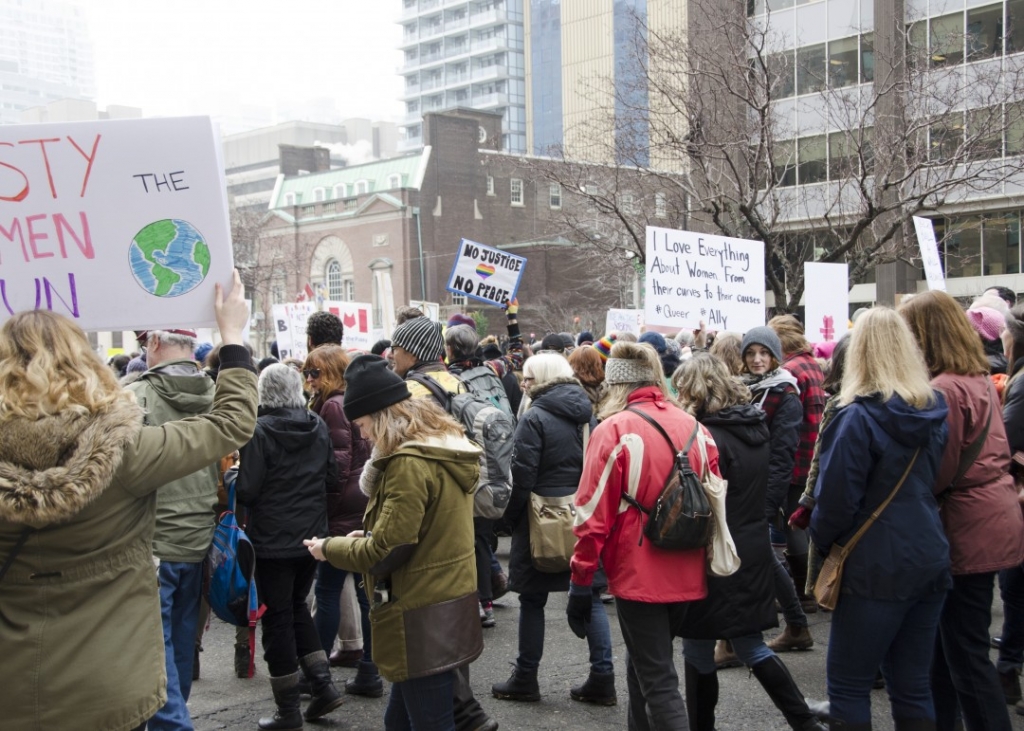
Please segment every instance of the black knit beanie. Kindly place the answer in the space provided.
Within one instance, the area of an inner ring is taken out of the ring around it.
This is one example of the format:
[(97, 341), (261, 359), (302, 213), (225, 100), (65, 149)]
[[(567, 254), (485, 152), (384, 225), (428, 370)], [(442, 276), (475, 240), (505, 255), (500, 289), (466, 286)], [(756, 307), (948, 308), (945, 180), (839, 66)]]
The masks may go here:
[(353, 359), (347, 368), (344, 375), (346, 386), (343, 408), (346, 417), (351, 420), (377, 412), (411, 397), (406, 383), (388, 367), (387, 361), (377, 355), (359, 355)]

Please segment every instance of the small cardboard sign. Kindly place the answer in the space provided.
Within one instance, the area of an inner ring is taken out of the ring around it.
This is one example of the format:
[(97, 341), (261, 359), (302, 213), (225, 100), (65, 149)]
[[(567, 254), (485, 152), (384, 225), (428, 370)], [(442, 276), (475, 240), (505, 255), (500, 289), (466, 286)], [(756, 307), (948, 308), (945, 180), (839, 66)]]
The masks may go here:
[(824, 263), (806, 262), (804, 266), (805, 296), (805, 336), (809, 342), (814, 343), (838, 341), (847, 331), (849, 305), (848, 263)]
[(639, 309), (609, 309), (606, 316), (605, 334), (613, 332), (628, 332), (639, 336), (642, 332), (644, 324), (644, 311)]
[(946, 291), (945, 279), (940, 258), (932, 220), (927, 218), (914, 216), (913, 221), (919, 245), (923, 267), (929, 290), (937, 290)]
[(214, 283), (231, 284), (233, 261), (224, 172), (217, 135), (209, 117), (184, 117), (0, 126), (0, 323), (20, 310), (48, 309), (70, 318), (85, 330), (116, 330), (214, 326)]
[(500, 306), (515, 298), (527, 260), (522, 257), (466, 239), (462, 239), (447, 286), (447, 290), (457, 294), (462, 294), (495, 305)]
[(645, 324), (679, 329), (699, 327), (702, 320), (709, 330), (742, 332), (765, 324), (764, 244), (760, 241), (738, 239), (716, 235), (647, 226)]

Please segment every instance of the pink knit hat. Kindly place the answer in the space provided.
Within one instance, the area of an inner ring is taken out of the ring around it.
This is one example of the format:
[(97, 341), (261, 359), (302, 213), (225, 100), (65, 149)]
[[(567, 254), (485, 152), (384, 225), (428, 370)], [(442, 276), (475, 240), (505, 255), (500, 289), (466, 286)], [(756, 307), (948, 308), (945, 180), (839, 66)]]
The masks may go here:
[(994, 341), (999, 339), (1005, 327), (1005, 318), (1001, 313), (994, 309), (985, 306), (965, 311), (971, 325), (985, 341)]

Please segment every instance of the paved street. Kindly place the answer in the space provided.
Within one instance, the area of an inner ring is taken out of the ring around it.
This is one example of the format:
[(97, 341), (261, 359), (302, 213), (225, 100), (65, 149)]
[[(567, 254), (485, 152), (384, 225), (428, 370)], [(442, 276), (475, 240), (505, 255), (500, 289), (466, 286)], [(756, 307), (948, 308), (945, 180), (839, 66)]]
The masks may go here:
[[(579, 729), (625, 729), (626, 694), (623, 661), (625, 652), (613, 604), (609, 606), (620, 705), (610, 708), (589, 706), (569, 700), (569, 687), (585, 678), (587, 671), (587, 645), (570, 633), (564, 617), (565, 598), (552, 596), (547, 607), (546, 653), (539, 672), (543, 697), (540, 703), (518, 703), (494, 700), (489, 690), (493, 683), (506, 680), (516, 653), (517, 596), (510, 593), (495, 604), (497, 627), (484, 630), (486, 649), (472, 667), (473, 687), (482, 704), (504, 730)], [(233, 676), (233, 628), (214, 619), (202, 655), (202, 677), (194, 685), (189, 705), (197, 731), (256, 729), (258, 717), (272, 713), (273, 703), (265, 664), (258, 654), (256, 677), (243, 681)], [(744, 667), (721, 671), (717, 728), (721, 731), (741, 729), (780, 731), (789, 728), (760, 687)], [(816, 643), (813, 650), (782, 655), (804, 693), (811, 698), (825, 698), (824, 670), (829, 628), (829, 614), (810, 615), (811, 629)], [(307, 728), (367, 730), (380, 729), (388, 694), (379, 700), (346, 695), (346, 704), (323, 721), (308, 724)], [(893, 729), (885, 690), (873, 692), (874, 729)], [(339, 687), (355, 670), (334, 669), (335, 680)], [(996, 600), (993, 627), (997, 633), (1001, 623), (1001, 604)], [(507, 566), (508, 539), (502, 539), (498, 555)], [(1011, 712), (1014, 728), (1024, 730), (1024, 718)], [(682, 661), (680, 651), (677, 662), (682, 684)]]

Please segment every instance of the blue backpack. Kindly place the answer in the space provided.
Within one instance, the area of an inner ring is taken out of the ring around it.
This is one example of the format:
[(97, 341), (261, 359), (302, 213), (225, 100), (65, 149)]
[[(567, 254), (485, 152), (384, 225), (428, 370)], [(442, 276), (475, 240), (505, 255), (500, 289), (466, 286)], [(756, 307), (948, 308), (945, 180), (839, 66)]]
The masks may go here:
[(254, 671), (255, 639), (255, 626), (265, 607), (260, 606), (254, 577), (256, 557), (254, 548), (250, 540), (237, 522), (235, 489), (237, 478), (237, 467), (232, 467), (224, 474), (224, 483), (228, 493), (228, 509), (219, 517), (207, 558), (208, 580), (206, 598), (212, 610), (222, 620), (238, 627), (249, 627), (250, 664), (248, 673), (251, 678)]

